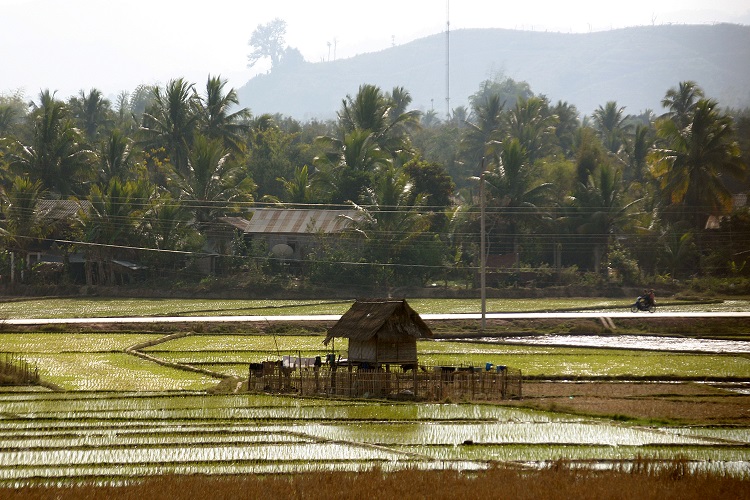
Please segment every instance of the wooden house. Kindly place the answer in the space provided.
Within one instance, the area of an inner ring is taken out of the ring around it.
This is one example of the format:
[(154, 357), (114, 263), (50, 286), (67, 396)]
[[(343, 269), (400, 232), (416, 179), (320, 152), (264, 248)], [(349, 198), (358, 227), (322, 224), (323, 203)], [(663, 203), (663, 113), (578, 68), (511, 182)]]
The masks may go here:
[(74, 240), (76, 221), (79, 214), (89, 214), (93, 208), (89, 201), (63, 200), (38, 200), (34, 208), (34, 214), (30, 223), (37, 224), (46, 230), (43, 238), (21, 238), (23, 245), (11, 245), (6, 249), (10, 254), (10, 282), (16, 282), (16, 274), (19, 269), (21, 278), (34, 267), (40, 264), (50, 267), (59, 267), (66, 263), (74, 279), (83, 275), (84, 259), (83, 253), (70, 253), (71, 246), (68, 242)]
[(405, 300), (385, 299), (369, 299), (365, 300), (357, 300), (351, 307), (329, 331), (324, 343), (326, 345), (338, 338), (348, 338), (348, 362), (361, 367), (374, 368), (384, 365), (394, 364), (415, 366), (417, 362), (417, 348), (416, 343), (418, 339), (432, 337), (431, 330)]
[(200, 269), (207, 274), (221, 274), (221, 269), (217, 268), (216, 261), (218, 256), (228, 254), (230, 246), (235, 238), (241, 236), (248, 247), (256, 245), (260, 248), (265, 247), (270, 255), (286, 263), (299, 263), (318, 247), (323, 239), (336, 239), (336, 245), (357, 244), (357, 237), (352, 244), (342, 237), (353, 221), (360, 217), (356, 210), (297, 209), (289, 208), (254, 208), (245, 212), (244, 216), (219, 217), (204, 232), (207, 239), (202, 252), (208, 256), (200, 261)]

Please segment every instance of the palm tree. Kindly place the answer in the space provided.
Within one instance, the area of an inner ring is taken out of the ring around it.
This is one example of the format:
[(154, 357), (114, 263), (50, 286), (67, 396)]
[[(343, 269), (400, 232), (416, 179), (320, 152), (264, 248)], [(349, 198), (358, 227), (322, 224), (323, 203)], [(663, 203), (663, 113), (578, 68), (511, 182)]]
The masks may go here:
[(187, 172), (183, 174), (178, 172), (177, 184), (180, 190), (180, 198), (192, 212), (194, 226), (198, 229), (204, 228), (217, 217), (223, 215), (231, 202), (240, 201), (251, 201), (248, 190), (243, 188), (242, 184), (244, 179), (240, 176), (240, 171), (231, 160), (231, 153), (225, 149), (220, 141), (210, 139), (198, 134), (195, 138), (193, 148), (188, 159)]
[(475, 104), (473, 110), (473, 121), (467, 123), (467, 129), (462, 139), (461, 148), (465, 163), (471, 166), (467, 169), (470, 175), (478, 176), (481, 172), (481, 168), (486, 158), (488, 164), (497, 162), (496, 152), (499, 135), (503, 125), (501, 117), (503, 105), (498, 94), (491, 94), (483, 101)]
[(697, 103), (701, 99), (705, 97), (703, 90), (693, 81), (687, 81), (679, 82), (678, 88), (669, 88), (661, 102), (662, 106), (670, 110), (663, 116), (676, 121), (679, 127), (683, 128), (689, 124)]
[(201, 121), (201, 133), (210, 139), (218, 139), (222, 141), (225, 148), (235, 153), (241, 153), (244, 149), (244, 135), (248, 130), (250, 125), (242, 121), (250, 118), (250, 111), (246, 107), (232, 113), (232, 107), (240, 105), (236, 91), (232, 88), (224, 94), (224, 88), (228, 82), (218, 77), (209, 77), (207, 82), (205, 95), (200, 97)]
[(502, 224), (508, 228), (506, 233), (510, 236), (513, 254), (519, 255), (519, 234), (521, 226), (542, 218), (539, 212), (540, 208), (546, 206), (548, 195), (552, 187), (551, 183), (539, 183), (525, 150), (517, 138), (511, 138), (504, 143), (500, 155), (500, 162), (497, 167), (486, 172), (484, 177), (488, 187), (488, 192), (490, 199), (487, 205), (495, 208)]
[(438, 116), (438, 113), (434, 110), (429, 110), (423, 114), (421, 118), (420, 123), (421, 128), (430, 128), (435, 127), (441, 124), (441, 120)]
[(626, 181), (634, 181), (639, 183), (643, 183), (647, 165), (647, 157), (654, 143), (652, 127), (639, 124), (636, 127), (629, 147), (628, 156), (628, 175)]
[(174, 268), (182, 263), (186, 257), (180, 252), (200, 250), (201, 239), (199, 233), (190, 225), (191, 213), (183, 203), (173, 198), (168, 191), (163, 190), (155, 193), (151, 197), (138, 227), (146, 246), (163, 251), (149, 253), (149, 260), (157, 267), (161, 268), (170, 267)]
[(341, 129), (343, 135), (356, 130), (369, 131), (378, 147), (395, 158), (399, 152), (411, 149), (409, 134), (411, 130), (418, 126), (420, 115), (419, 111), (405, 111), (411, 101), (411, 97), (407, 91), (400, 87), (394, 88), (391, 94), (384, 94), (379, 87), (367, 84), (360, 86), (358, 93), (354, 97), (348, 96), (342, 102), (342, 107), (338, 114)]
[(555, 126), (559, 120), (557, 116), (551, 113), (545, 99), (533, 96), (526, 99), (519, 99), (514, 108), (509, 111), (506, 119), (508, 132), (511, 137), (517, 139), (524, 150), (528, 161), (533, 164), (538, 159), (546, 155), (552, 148), (551, 139), (555, 137)]
[[(388, 265), (383, 267), (378, 278), (387, 291), (394, 275), (392, 265), (407, 265), (426, 264), (424, 258), (414, 259), (415, 255), (420, 255), (419, 248), (425, 244), (416, 245), (415, 243), (429, 227), (429, 218), (420, 209), (425, 197), (421, 195), (413, 196), (413, 186), (408, 175), (402, 170), (390, 165), (378, 177), (373, 187), (367, 189), (362, 199), (363, 204), (351, 203), (358, 213), (357, 217), (351, 217), (351, 229), (363, 235), (366, 241), (367, 261)], [(404, 268), (401, 272), (402, 276), (410, 274), (419, 275)], [(415, 200), (413, 204), (409, 204), (411, 200)]]
[[(2, 204), (4, 219), (4, 228), (0, 231), (6, 242), (6, 247), (10, 250), (12, 258), (18, 256), (21, 269), (20, 277), (22, 281), (29, 270), (28, 249), (34, 241), (47, 235), (51, 229), (44, 212), (39, 210), (39, 202), (45, 194), (40, 181), (32, 181), (27, 177), (16, 176), (8, 189), (2, 190)], [(12, 260), (11, 267), (11, 279), (16, 280), (14, 264)]]
[(734, 138), (733, 122), (731, 117), (720, 112), (716, 101), (709, 99), (701, 99), (696, 102), (690, 122), (685, 128), (673, 119), (663, 119), (657, 122), (657, 134), (665, 143), (666, 147), (654, 150), (651, 157), (653, 173), (659, 183), (665, 211), (672, 214), (676, 219), (691, 220), (695, 229), (702, 229), (709, 215), (724, 215), (731, 209), (731, 195), (724, 182), (724, 176), (729, 175), (739, 178), (746, 173), (746, 167), (742, 161), (739, 147)]
[(21, 123), (27, 112), (27, 105), (23, 98), (23, 94), (19, 91), (7, 96), (0, 95), (0, 137), (11, 135), (15, 127)]
[(188, 156), (198, 124), (200, 115), (197, 111), (199, 107), (199, 98), (194, 89), (194, 85), (187, 83), (183, 78), (169, 81), (164, 91), (159, 86), (153, 89), (153, 103), (143, 115), (143, 122), (140, 129), (144, 138), (143, 143), (144, 149), (158, 150), (162, 147), (166, 152), (171, 163), (177, 171), (184, 174), (188, 169)]
[(673, 225), (667, 224), (661, 229), (658, 239), (659, 244), (657, 253), (662, 270), (667, 272), (671, 277), (676, 278), (683, 274), (692, 274), (700, 265), (700, 257), (696, 243), (695, 231), (689, 225), (681, 222)]
[(640, 199), (627, 203), (625, 202), (620, 170), (604, 162), (589, 177), (587, 183), (580, 185), (572, 202), (577, 215), (579, 233), (588, 236), (593, 244), (594, 272), (605, 272), (608, 261), (609, 249), (613, 238), (618, 229), (632, 216), (631, 208), (641, 201)]
[(366, 129), (362, 130), (357, 129), (345, 134), (344, 139), (340, 140), (325, 136), (318, 139), (318, 144), (327, 150), (326, 154), (315, 158), (314, 165), (317, 169), (312, 184), (322, 193), (329, 193), (329, 202), (336, 204), (355, 202), (364, 194), (364, 190), (372, 184), (376, 172), (389, 166), (392, 162), (389, 154), (380, 149), (372, 132)]
[(101, 143), (98, 157), (100, 162), (99, 175), (99, 183), (106, 186), (112, 178), (118, 178), (124, 181), (134, 173), (131, 170), (133, 166), (131, 156), (133, 141), (122, 133), (119, 129), (114, 129), (109, 135), (106, 141)]
[(281, 178), (289, 178), (293, 173), (294, 169), (292, 159), (292, 143), (295, 134), (284, 132), (271, 115), (265, 114), (254, 119), (251, 124), (248, 141), (249, 145), (247, 159), (245, 164), (249, 174), (258, 186), (258, 194), (262, 197), (266, 197), (279, 199), (284, 196), (282, 183), (277, 180)]
[(600, 106), (594, 111), (592, 117), (596, 128), (602, 141), (607, 149), (612, 153), (618, 154), (624, 143), (624, 135), (627, 129), (625, 124), (624, 107), (618, 107), (616, 101), (608, 101), (604, 107)]
[(90, 144), (94, 144), (97, 140), (102, 129), (107, 127), (113, 123), (113, 117), (110, 101), (104, 98), (100, 90), (95, 89), (91, 89), (88, 95), (81, 89), (78, 97), (72, 97), (69, 101), (72, 116), (76, 121)]
[(88, 197), (90, 204), (89, 210), (79, 212), (79, 218), (83, 231), (83, 241), (88, 244), (83, 247), (87, 256), (86, 273), (87, 284), (115, 284), (115, 271), (112, 261), (121, 250), (117, 248), (138, 245), (138, 233), (136, 229), (141, 220), (145, 205), (144, 200), (148, 199), (150, 190), (146, 184), (132, 181), (123, 181), (116, 177), (111, 179), (107, 185), (94, 185)]
[(555, 134), (557, 138), (558, 144), (562, 150), (564, 155), (569, 158), (573, 156), (576, 131), (580, 126), (580, 121), (578, 117), (579, 113), (575, 106), (559, 100), (558, 103), (551, 109), (551, 113), (559, 117), (555, 126)]
[(294, 176), (289, 180), (282, 177), (277, 179), (283, 185), (285, 196), (283, 201), (287, 203), (298, 204), (307, 204), (313, 202), (313, 192), (311, 182), (308, 171), (308, 166), (304, 165), (295, 169)]
[(55, 99), (53, 94), (47, 90), (40, 94), (40, 103), (31, 114), (33, 121), (33, 131), (31, 144), (27, 145), (18, 140), (11, 142), (11, 151), (7, 158), (12, 169), (22, 175), (28, 175), (32, 181), (40, 180), (42, 188), (62, 197), (81, 192), (85, 184), (90, 178), (93, 171), (90, 167), (95, 154), (84, 146), (80, 132), (74, 126), (68, 115), (68, 110), (64, 103)]

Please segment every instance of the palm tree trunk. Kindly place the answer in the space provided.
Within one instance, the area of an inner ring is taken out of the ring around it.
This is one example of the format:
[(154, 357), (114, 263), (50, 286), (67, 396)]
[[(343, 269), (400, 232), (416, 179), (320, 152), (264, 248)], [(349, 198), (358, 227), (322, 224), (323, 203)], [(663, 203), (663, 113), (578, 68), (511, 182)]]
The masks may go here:
[(599, 274), (601, 269), (602, 255), (602, 249), (601, 245), (597, 243), (594, 247), (593, 251), (594, 261), (594, 273)]

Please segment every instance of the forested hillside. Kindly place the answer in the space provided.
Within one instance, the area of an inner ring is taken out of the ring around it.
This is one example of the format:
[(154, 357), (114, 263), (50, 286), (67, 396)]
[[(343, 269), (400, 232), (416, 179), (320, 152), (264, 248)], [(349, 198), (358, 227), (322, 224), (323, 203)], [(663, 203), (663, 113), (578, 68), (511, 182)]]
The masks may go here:
[[(499, 29), (459, 30), (450, 33), (450, 90), (451, 108), (468, 105), (469, 98), (482, 81), (502, 76), (529, 83), (534, 91), (545, 95), (554, 102), (560, 99), (576, 106), (582, 114), (589, 115), (600, 105), (614, 99), (632, 114), (659, 109), (664, 90), (678, 81), (691, 80), (699, 82), (708, 95), (719, 100), (724, 106), (744, 108), (750, 105), (750, 26), (721, 24), (687, 26), (673, 25), (638, 27), (584, 34), (573, 34), (519, 31)], [(424, 111), (434, 110), (445, 116), (446, 82), (446, 34), (438, 34), (403, 45), (338, 61), (309, 63), (299, 60), (274, 68), (270, 73), (256, 77), (237, 90), (240, 103), (255, 113), (280, 113), (300, 119), (333, 118), (343, 96), (355, 93), (361, 83), (371, 83), (386, 88), (402, 86), (411, 92), (414, 108)]]

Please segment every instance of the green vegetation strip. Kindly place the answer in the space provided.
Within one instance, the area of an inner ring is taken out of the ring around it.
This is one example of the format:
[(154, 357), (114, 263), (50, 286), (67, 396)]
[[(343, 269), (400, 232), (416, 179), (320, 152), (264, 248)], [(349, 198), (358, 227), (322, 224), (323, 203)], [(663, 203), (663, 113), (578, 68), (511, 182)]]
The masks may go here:
[[(50, 298), (22, 301), (0, 302), (0, 318), (44, 318), (166, 316), (195, 316), (255, 315), (268, 316), (279, 315), (342, 314), (347, 311), (353, 301), (275, 300), (142, 299), (126, 298)], [(517, 312), (628, 309), (633, 299), (570, 298), (510, 299), (487, 299), (486, 305), (489, 312)], [(421, 314), (460, 313), (477, 313), (481, 311), (480, 299), (409, 299), (410, 305)], [(690, 310), (705, 310), (705, 303), (674, 302), (659, 302), (660, 307), (683, 308)], [(726, 306), (727, 310), (748, 310), (748, 301), (733, 301)], [(710, 310), (723, 310), (722, 304), (712, 304)]]
[[(488, 363), (520, 369), (525, 377), (575, 378), (590, 377), (676, 379), (750, 379), (750, 358), (740, 354), (696, 354), (614, 349), (509, 345), (502, 343), (487, 343), (448, 341), (424, 341), (418, 343), (419, 361), (424, 366), (468, 366), (483, 367)], [(18, 334), (0, 334), (3, 347), (9, 351), (21, 355), (25, 361), (38, 368), (43, 380), (69, 390), (126, 391), (205, 390), (218, 384), (217, 378), (166, 366), (123, 353), (127, 347), (166, 338), (157, 334), (132, 334), (22, 333)], [(327, 351), (321, 335), (285, 335), (199, 334), (176, 338), (145, 347), (142, 351), (163, 361), (194, 366), (228, 376), (246, 378), (249, 364), (270, 360), (279, 360), (281, 356), (324, 357)], [(337, 355), (346, 356), (346, 341), (336, 344)]]
[(350, 306), (352, 302), (306, 301), (224, 300), (183, 299), (142, 299), (120, 298), (52, 298), (29, 301), (0, 302), (0, 318), (35, 318), (114, 317), (204, 315), (208, 316), (227, 315), (264, 315), (297, 314), (301, 311), (305, 314), (343, 314)]

